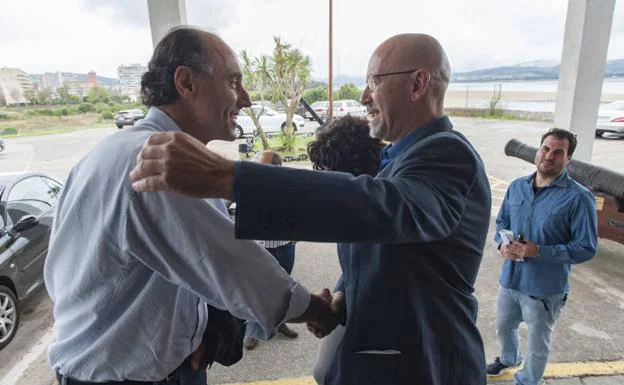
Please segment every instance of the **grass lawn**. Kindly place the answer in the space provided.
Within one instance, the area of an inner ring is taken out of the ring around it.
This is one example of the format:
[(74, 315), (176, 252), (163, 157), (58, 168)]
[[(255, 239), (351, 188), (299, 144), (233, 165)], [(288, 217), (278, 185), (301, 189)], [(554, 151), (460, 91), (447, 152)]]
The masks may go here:
[[(60, 116), (28, 116), (21, 114), (6, 114), (10, 118), (0, 120), (0, 134), (4, 137), (18, 137), (55, 134), (69, 132), (89, 128), (115, 127), (113, 120), (103, 120), (97, 112), (76, 115)], [(6, 133), (2, 134), (3, 130), (12, 129), (17, 130), (17, 135)]]
[[(268, 138), (269, 144), (269, 149), (275, 151), (280, 154), (282, 158), (289, 157), (298, 157), (302, 155), (307, 155), (307, 144), (314, 140), (314, 136), (301, 135), (297, 135), (295, 141), (294, 151), (285, 151), (284, 146), (282, 140), (280, 136), (275, 136)], [(254, 143), (253, 150), (257, 152), (263, 151), (261, 140), (257, 138)]]

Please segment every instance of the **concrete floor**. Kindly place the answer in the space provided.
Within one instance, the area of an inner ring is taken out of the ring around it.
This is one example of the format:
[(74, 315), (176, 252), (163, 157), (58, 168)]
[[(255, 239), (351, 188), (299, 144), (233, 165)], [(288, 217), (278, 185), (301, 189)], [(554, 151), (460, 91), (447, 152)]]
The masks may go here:
[[(600, 240), (600, 252), (593, 260), (573, 268), (570, 280), (571, 292), (569, 300), (555, 331), (551, 358), (552, 362), (609, 361), (624, 359), (624, 333), (621, 329), (624, 311), (624, 246), (610, 241)], [(51, 383), (51, 373), (46, 363), (45, 346), (54, 336), (52, 329), (52, 304), (43, 289), (21, 305), (21, 325), (15, 340), (0, 352), (0, 385), (42, 385)], [(529, 163), (503, 155), (503, 147), (509, 139), (516, 138), (535, 146), (539, 144), (539, 136), (549, 127), (548, 123), (465, 119), (454, 119), (456, 128), (466, 134), (483, 156), (493, 189), (493, 214), (497, 212), (507, 183), (515, 178), (532, 172), (535, 168)], [(242, 361), (233, 367), (225, 368), (215, 365), (209, 372), (210, 383), (217, 384), (269, 379), (303, 377), (310, 375), (319, 341), (308, 333), (303, 325), (295, 325), (301, 336), (293, 341), (280, 336), (268, 342), (261, 342), (256, 350), (246, 353)], [(96, 143), (116, 128), (87, 130), (68, 134), (7, 140), (7, 151), (0, 154), (0, 171), (44, 170), (64, 178), (71, 167)], [(495, 304), (498, 288), (498, 276), (502, 262), (495, 252), (491, 238), (493, 221), (476, 287), (476, 295), (480, 303), (479, 326), (484, 339), (488, 359), (498, 354), (494, 326)], [(312, 290), (333, 286), (340, 273), (334, 244), (299, 243), (293, 275)], [(594, 163), (616, 169), (624, 174), (624, 140), (612, 140), (598, 139), (594, 145)], [(598, 385), (624, 384), (621, 376), (547, 381), (549, 385), (566, 385), (573, 384)], [(218, 142), (210, 146), (228, 156), (236, 157), (236, 143)]]

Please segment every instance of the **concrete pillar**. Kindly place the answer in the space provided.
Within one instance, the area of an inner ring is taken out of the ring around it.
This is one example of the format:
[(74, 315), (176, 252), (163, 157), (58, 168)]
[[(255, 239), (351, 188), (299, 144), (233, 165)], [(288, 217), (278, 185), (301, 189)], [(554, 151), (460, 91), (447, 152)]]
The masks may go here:
[(554, 126), (571, 130), (578, 135), (578, 146), (574, 155), (575, 160), (591, 161), (591, 157), (606, 61), (608, 47), (611, 31), (615, 0), (569, 0), (565, 31), (564, 42), (558, 86), (554, 120)]
[(159, 41), (163, 38), (170, 29), (177, 26), (187, 24), (185, 0), (147, 0), (153, 46), (155, 47)]

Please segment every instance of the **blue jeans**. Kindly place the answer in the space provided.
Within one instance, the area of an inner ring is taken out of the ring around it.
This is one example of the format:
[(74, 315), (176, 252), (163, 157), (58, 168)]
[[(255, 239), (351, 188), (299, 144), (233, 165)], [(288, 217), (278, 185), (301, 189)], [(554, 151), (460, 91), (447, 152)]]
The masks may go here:
[(524, 321), (528, 328), (528, 342), (526, 358), (523, 368), (514, 375), (514, 380), (517, 385), (536, 385), (540, 382), (545, 370), (551, 348), (551, 338), (555, 323), (567, 299), (567, 294), (559, 294), (542, 297), (533, 297), (511, 289), (506, 289), (501, 287), (499, 293), (497, 304), (496, 323), (496, 333), (501, 349), (500, 363), (509, 366), (515, 366), (521, 363), (518, 330), (520, 322)]
[(294, 266), (295, 252), (295, 244), (291, 242), (283, 246), (275, 248), (267, 248), (266, 250), (273, 255), (283, 269), (289, 274), (291, 274)]

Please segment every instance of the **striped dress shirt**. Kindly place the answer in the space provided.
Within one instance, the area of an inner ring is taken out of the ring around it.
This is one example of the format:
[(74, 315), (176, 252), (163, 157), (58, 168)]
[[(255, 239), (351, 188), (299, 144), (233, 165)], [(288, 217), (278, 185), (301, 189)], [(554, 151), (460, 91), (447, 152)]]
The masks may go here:
[(152, 108), (144, 119), (131, 128), (118, 131), (98, 143), (71, 171), (59, 202), (44, 271), (45, 285), (54, 303), (56, 339), (48, 348), (48, 360), (52, 368), (64, 375), (83, 381), (101, 382), (130, 380), (143, 381), (160, 381), (178, 367), (199, 345), (208, 320), (206, 304), (230, 311), (236, 317), (252, 321), (265, 339), (271, 337), (283, 321), (301, 315), (311, 299), (307, 290), (286, 273), (271, 255), (255, 242), (235, 239), (233, 224), (222, 201), (196, 199), (173, 193), (137, 193), (132, 190), (128, 175), (135, 165), (137, 154), (148, 137), (159, 132), (180, 130), (173, 120), (157, 108)]

